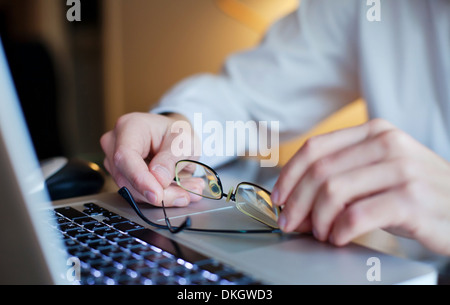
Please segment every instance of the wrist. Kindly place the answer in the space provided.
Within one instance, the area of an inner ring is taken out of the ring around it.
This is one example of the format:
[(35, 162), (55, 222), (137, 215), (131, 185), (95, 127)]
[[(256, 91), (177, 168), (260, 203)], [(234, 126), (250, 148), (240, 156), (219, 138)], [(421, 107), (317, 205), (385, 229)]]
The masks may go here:
[(170, 112), (166, 112), (168, 113), (164, 113), (160, 114), (163, 115), (172, 119), (176, 121), (178, 121), (180, 120), (188, 122), (190, 125), (190, 121), (183, 115), (178, 113)]

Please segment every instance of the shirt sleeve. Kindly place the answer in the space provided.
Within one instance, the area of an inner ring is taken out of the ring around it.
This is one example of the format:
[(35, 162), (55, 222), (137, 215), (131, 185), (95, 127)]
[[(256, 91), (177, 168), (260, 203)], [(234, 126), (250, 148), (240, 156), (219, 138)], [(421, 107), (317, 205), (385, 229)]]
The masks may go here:
[[(155, 113), (172, 112), (183, 114), (193, 123), (201, 117), (202, 122), (194, 125), (195, 132), (203, 138), (208, 136), (203, 127), (207, 121), (214, 121), (226, 126), (226, 121), (267, 122), (270, 129), (272, 122), (278, 122), (280, 141), (289, 139), (304, 132), (329, 115), (360, 96), (358, 77), (356, 41), (358, 16), (359, 12), (359, 0), (303, 0), (298, 10), (288, 15), (274, 24), (269, 30), (260, 44), (255, 48), (232, 55), (226, 61), (220, 75), (202, 74), (193, 76), (181, 82), (161, 98), (159, 105), (151, 111)], [(203, 161), (213, 165), (226, 161), (231, 156), (220, 156), (216, 158), (207, 158), (201, 157)]]

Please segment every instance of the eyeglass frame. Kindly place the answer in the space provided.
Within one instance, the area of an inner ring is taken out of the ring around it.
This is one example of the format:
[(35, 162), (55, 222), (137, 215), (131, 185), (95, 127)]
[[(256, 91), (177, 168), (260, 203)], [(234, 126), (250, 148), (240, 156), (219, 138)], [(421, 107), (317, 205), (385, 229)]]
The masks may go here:
[[(162, 208), (166, 225), (162, 225), (149, 220), (142, 212), (135, 201), (130, 191), (125, 187), (120, 188), (118, 192), (127, 202), (141, 219), (148, 224), (156, 228), (169, 230), (171, 233), (176, 234), (185, 230), (188, 231), (214, 233), (229, 233), (236, 234), (234, 233), (244, 234), (242, 233), (251, 234), (278, 233), (282, 233), (281, 229), (272, 228), (268, 225), (258, 220), (260, 222), (271, 229), (246, 229), (242, 230), (222, 229), (212, 229), (192, 228), (191, 225), (192, 221), (188, 215), (180, 226), (176, 227), (173, 227), (167, 214), (165, 205), (163, 200), (161, 206)], [(227, 202), (231, 200), (235, 201), (235, 194), (239, 185), (246, 184), (257, 187), (266, 192), (270, 197), (271, 193), (259, 185), (249, 182), (240, 182), (234, 191), (232, 187), (227, 195), (224, 193), (221, 181), (217, 172), (210, 167), (200, 162), (193, 160), (179, 160), (176, 164), (180, 162), (190, 162), (207, 168), (215, 175), (222, 194), (220, 198), (207, 197), (187, 190), (181, 186), (175, 176), (174, 180), (180, 187), (189, 192), (208, 199), (216, 200), (220, 200), (224, 197), (227, 197)]]

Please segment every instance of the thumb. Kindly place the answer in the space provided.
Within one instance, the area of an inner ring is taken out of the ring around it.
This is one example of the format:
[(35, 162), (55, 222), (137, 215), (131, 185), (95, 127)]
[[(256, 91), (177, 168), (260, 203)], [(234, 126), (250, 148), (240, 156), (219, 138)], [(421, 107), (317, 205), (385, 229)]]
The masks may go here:
[(168, 151), (163, 149), (155, 155), (152, 159), (149, 165), (149, 170), (155, 177), (161, 185), (164, 188), (168, 187), (174, 179), (175, 175), (175, 165), (178, 160), (170, 151), (170, 146)]
[(198, 144), (198, 140), (192, 131), (190, 124), (186, 121), (181, 120), (174, 123), (163, 139), (159, 151), (154, 156), (149, 164), (149, 169), (156, 178), (163, 188), (168, 187), (172, 182), (175, 176), (175, 166), (178, 161), (184, 159), (192, 159), (195, 151), (194, 145)]

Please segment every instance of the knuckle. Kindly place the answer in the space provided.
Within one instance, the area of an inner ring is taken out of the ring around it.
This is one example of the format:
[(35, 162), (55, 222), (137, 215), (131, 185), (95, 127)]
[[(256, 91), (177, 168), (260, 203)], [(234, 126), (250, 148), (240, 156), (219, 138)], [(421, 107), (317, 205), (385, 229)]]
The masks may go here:
[(115, 124), (114, 130), (121, 130), (124, 126), (128, 125), (129, 122), (132, 121), (136, 120), (139, 114), (140, 113), (136, 113), (132, 112), (133, 113), (128, 113), (123, 115), (118, 118)]
[(407, 202), (403, 200), (399, 199), (399, 200), (395, 201), (392, 206), (392, 213), (395, 213), (396, 216), (393, 225), (397, 226), (398, 227), (402, 226), (403, 224), (406, 220), (410, 221), (413, 219), (415, 219), (416, 224), (418, 220), (414, 215), (415, 212), (411, 208), (411, 202)]
[(420, 198), (425, 194), (427, 193), (426, 186), (418, 181), (413, 179), (408, 181), (402, 186), (401, 190), (403, 198), (405, 198), (410, 204), (414, 204), (414, 202), (420, 202)]
[(118, 130), (120, 130), (121, 129), (123, 125), (125, 125), (129, 118), (130, 114), (126, 114), (121, 116), (120, 116), (117, 120), (115, 124), (115, 128), (113, 129)]
[(369, 129), (369, 133), (372, 134), (376, 134), (382, 131), (387, 129), (392, 128), (392, 124), (385, 120), (380, 118), (376, 118), (371, 120), (367, 123)]
[(349, 231), (354, 231), (359, 225), (359, 224), (362, 220), (363, 216), (360, 210), (357, 205), (356, 205), (349, 207), (346, 213), (346, 225)]
[(289, 170), (288, 171), (286, 166), (285, 168), (286, 169), (281, 172), (277, 182), (276, 185), (279, 192), (279, 194), (283, 194), (289, 191), (293, 187), (296, 177), (295, 173)]
[(328, 167), (329, 169), (329, 163), (326, 158), (322, 158), (317, 161), (312, 165), (311, 172), (311, 178), (314, 180), (321, 181), (325, 180), (328, 176), (329, 172)]
[(172, 162), (172, 164), (175, 160), (175, 159), (174, 155), (170, 149), (168, 150), (163, 149), (165, 150), (160, 150), (157, 155), (160, 160), (164, 160), (166, 161), (168, 160)]
[(327, 179), (329, 180), (325, 181), (322, 187), (323, 201), (328, 205), (334, 205), (337, 201), (339, 189), (339, 182), (335, 179)]
[(316, 154), (319, 145), (320, 136), (315, 136), (310, 138), (309, 138), (304, 144), (302, 148), (303, 153), (305, 154), (308, 160), (309, 160), (313, 159), (315, 155), (317, 155), (317, 152)]
[(121, 147), (120, 147), (114, 152), (113, 157), (113, 162), (114, 166), (120, 168), (124, 158), (124, 153), (125, 155), (124, 149)]
[(396, 162), (397, 173), (399, 176), (403, 181), (407, 181), (415, 178), (416, 174), (415, 176), (416, 169), (414, 161), (409, 158), (405, 157), (401, 157), (401, 158), (396, 159), (395, 164)]
[(386, 154), (390, 155), (390, 154), (402, 152), (405, 146), (406, 137), (405, 134), (400, 131), (395, 129), (396, 130), (389, 130), (381, 133), (378, 138), (380, 142), (386, 153)]

